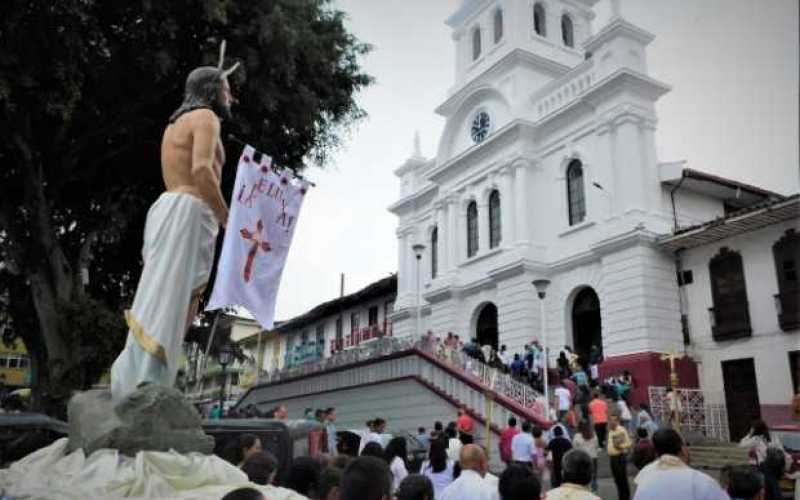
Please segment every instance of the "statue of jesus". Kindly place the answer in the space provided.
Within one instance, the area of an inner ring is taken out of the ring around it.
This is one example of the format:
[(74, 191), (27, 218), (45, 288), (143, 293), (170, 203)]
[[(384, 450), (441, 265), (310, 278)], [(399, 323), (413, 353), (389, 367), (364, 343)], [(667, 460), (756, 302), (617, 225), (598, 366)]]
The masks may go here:
[(228, 208), (220, 189), (220, 180), (225, 154), (220, 138), (220, 121), (231, 117), (232, 96), (227, 77), (239, 65), (223, 70), (224, 41), (218, 67), (200, 67), (192, 71), (187, 78), (183, 103), (171, 116), (163, 135), (161, 150), (161, 166), (165, 190), (148, 210), (144, 233), (143, 257), (144, 265), (132, 307), (124, 313), (129, 330), (125, 346), (111, 367), (111, 392), (114, 400), (121, 400), (145, 382), (171, 387), (176, 377), (184, 336), (197, 313), (200, 298), (206, 287), (212, 265), (218, 226), (225, 227), (228, 216)]

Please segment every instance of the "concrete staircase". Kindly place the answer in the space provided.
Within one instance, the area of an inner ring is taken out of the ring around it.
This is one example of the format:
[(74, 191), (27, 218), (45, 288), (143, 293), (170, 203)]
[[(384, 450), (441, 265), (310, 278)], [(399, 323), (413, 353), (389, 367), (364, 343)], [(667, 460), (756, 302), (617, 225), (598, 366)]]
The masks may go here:
[(389, 421), (389, 432), (416, 430), (420, 425), (430, 429), (436, 419), (446, 423), (455, 419), (457, 408), (464, 406), (479, 428), (476, 438), (483, 443), (488, 429), (493, 462), (498, 463), (497, 444), (500, 432), (510, 416), (547, 426), (542, 416), (540, 397), (529, 388), (480, 363), (450, 356), (444, 358), (418, 341), (386, 338), (369, 346), (350, 351), (341, 356), (273, 375), (250, 388), (240, 399), (238, 406), (256, 405), (259, 409), (266, 410), (278, 404), (286, 404), (291, 414), (302, 413), (303, 408), (336, 407), (339, 420), (338, 429), (363, 428), (366, 420), (379, 415)]

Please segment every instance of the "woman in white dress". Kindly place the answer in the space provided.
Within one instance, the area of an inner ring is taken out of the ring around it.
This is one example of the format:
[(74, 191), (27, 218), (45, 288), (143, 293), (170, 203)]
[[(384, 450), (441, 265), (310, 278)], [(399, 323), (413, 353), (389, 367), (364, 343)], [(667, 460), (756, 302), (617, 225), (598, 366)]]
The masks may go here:
[(445, 442), (441, 439), (437, 439), (431, 441), (428, 459), (422, 463), (420, 473), (431, 480), (434, 488), (434, 496), (435, 500), (440, 500), (444, 490), (454, 479), (456, 463), (448, 457), (447, 449), (445, 447)]
[(392, 488), (393, 493), (397, 490), (401, 482), (408, 475), (408, 471), (406, 462), (407, 458), (407, 446), (405, 438), (401, 437), (394, 437), (389, 442), (385, 450), (386, 459), (388, 463), (393, 477)]

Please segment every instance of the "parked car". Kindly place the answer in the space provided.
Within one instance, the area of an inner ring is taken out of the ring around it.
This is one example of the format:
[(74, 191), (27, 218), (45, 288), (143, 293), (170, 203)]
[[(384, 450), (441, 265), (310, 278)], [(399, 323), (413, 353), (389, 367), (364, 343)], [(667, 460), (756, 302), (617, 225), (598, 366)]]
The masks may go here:
[[(366, 429), (351, 429), (337, 432), (337, 443), (338, 452), (352, 456), (358, 456), (363, 448), (365, 443), (366, 437), (370, 431)], [(427, 449), (425, 445), (417, 439), (416, 435), (409, 431), (400, 431), (397, 435), (405, 438), (407, 445), (407, 461), (409, 472), (414, 473), (418, 472), (423, 461), (427, 459)], [(395, 435), (386, 433), (380, 435), (382, 443), (384, 447)]]
[(277, 480), (279, 484), (286, 479), (294, 457), (301, 456), (319, 456), (323, 451), (326, 444), (326, 435), (324, 427), (319, 423), (306, 420), (293, 420), (283, 421), (272, 419), (250, 418), (252, 419), (213, 419), (203, 421), (203, 428), (205, 432), (213, 437), (215, 441), (214, 454), (226, 459), (225, 453), (229, 446), (242, 434), (248, 433), (256, 435), (260, 440), (264, 449), (274, 454), (280, 465), (277, 475)]

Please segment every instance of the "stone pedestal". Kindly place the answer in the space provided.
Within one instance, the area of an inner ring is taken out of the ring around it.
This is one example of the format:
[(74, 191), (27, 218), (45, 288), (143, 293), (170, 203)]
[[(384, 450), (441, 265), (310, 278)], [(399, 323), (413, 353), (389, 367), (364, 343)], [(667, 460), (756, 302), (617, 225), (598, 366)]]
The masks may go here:
[(155, 385), (147, 385), (137, 390), (116, 404), (112, 401), (110, 392), (106, 390), (92, 390), (75, 395), (68, 404), (69, 436), (69, 451), (82, 448), (87, 456), (100, 448), (112, 448), (127, 456), (133, 456), (139, 451), (166, 451), (173, 449), (180, 453), (196, 452), (211, 454), (214, 447), (214, 439), (203, 432), (199, 413), (178, 390)]

